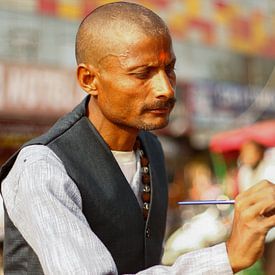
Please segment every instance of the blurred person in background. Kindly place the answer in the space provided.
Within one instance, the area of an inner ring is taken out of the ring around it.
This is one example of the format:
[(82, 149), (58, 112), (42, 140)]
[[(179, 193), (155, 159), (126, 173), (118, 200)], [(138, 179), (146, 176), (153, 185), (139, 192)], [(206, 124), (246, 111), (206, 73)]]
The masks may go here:
[(264, 179), (268, 179), (274, 183), (275, 177), (275, 171), (272, 166), (268, 167), (269, 163), (264, 159), (265, 147), (259, 143), (252, 140), (249, 140), (242, 145), (239, 156), (239, 163), (238, 180), (239, 192), (246, 190), (255, 184), (260, 180)]
[[(221, 195), (222, 191), (219, 185), (215, 184), (214, 181), (211, 169), (205, 161), (197, 160), (193, 159), (183, 164), (176, 170), (174, 180), (169, 187), (169, 203), (170, 208), (175, 208), (178, 210), (176, 215), (181, 216), (176, 219), (177, 227), (181, 226), (184, 221), (201, 212), (200, 206), (179, 207), (177, 203), (178, 201), (185, 200), (189, 201), (192, 200), (217, 199), (218, 196)], [(176, 228), (173, 225), (172, 228)], [(201, 209), (206, 209), (204, 207)]]
[(185, 182), (187, 182), (189, 187), (189, 200), (212, 200), (216, 199), (222, 192), (218, 185), (214, 183), (212, 172), (209, 166), (205, 162), (199, 161), (194, 161), (187, 164), (185, 168)]
[[(169, 210), (168, 214), (175, 218), (167, 220), (173, 224), (168, 224), (167, 240), (165, 244), (163, 257), (162, 261), (166, 264), (170, 265), (175, 262), (178, 256), (200, 248), (211, 246), (220, 242), (226, 239), (228, 231), (223, 223), (220, 211), (214, 206), (204, 205), (190, 205), (183, 207), (177, 204), (178, 201), (209, 200), (216, 200), (222, 193), (222, 189), (215, 181), (211, 168), (207, 161), (202, 159), (198, 159), (195, 157), (181, 166), (176, 170), (174, 182), (169, 187)], [(207, 224), (207, 227), (203, 228), (202, 227)]]
[(2, 167), (0, 176), (2, 194), (6, 210), (5, 217), (4, 262), (5, 274), (121, 274), (125, 273), (154, 274), (231, 274), (252, 265), (262, 254), (265, 235), (275, 223), (275, 217), (265, 214), (275, 207), (275, 186), (268, 182), (264, 181), (237, 196), (232, 233), (227, 242), (181, 256), (172, 267), (160, 265), (167, 209), (167, 183), (162, 150), (157, 138), (148, 131), (166, 126), (175, 101), (174, 92), (176, 79), (174, 70), (175, 60), (170, 33), (161, 18), (148, 9), (134, 3), (118, 2), (102, 6), (90, 13), (80, 25), (76, 39), (77, 76), (81, 88), (89, 94), (72, 112), (61, 119), (46, 134), (27, 143)]

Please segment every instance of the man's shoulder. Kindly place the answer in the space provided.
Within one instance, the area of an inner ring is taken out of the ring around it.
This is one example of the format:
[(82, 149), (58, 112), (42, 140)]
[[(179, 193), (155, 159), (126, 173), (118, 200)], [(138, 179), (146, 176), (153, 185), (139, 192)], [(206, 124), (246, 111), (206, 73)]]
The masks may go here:
[(47, 145), (57, 138), (61, 136), (69, 130), (82, 118), (86, 116), (86, 104), (87, 106), (89, 100), (89, 96), (88, 96), (83, 99), (81, 103), (76, 106), (72, 111), (66, 114), (61, 117), (44, 133), (39, 136), (32, 139), (22, 146), (38, 144)]
[(32, 145), (24, 147), (20, 150), (10, 170), (7, 174), (7, 178), (11, 177), (19, 179), (22, 174), (35, 165), (35, 169), (38, 171), (39, 167), (44, 169), (48, 167), (53, 166), (62, 168), (63, 166), (62, 162), (61, 161), (55, 154), (51, 149), (46, 146), (42, 145)]
[(34, 145), (25, 146), (25, 147), (21, 149), (17, 157), (16, 162), (21, 162), (30, 164), (39, 161), (41, 161), (55, 162), (57, 163), (61, 161), (59, 159), (52, 150), (48, 147), (47, 146), (38, 144), (39, 145), (34, 144)]

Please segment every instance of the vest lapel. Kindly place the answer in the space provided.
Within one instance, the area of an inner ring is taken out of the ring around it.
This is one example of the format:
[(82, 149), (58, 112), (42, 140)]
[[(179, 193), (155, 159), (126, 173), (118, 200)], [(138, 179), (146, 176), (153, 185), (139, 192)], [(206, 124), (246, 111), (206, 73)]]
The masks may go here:
[[(64, 164), (70, 175), (74, 175), (79, 180), (84, 174), (85, 176), (84, 182), (87, 178), (92, 179), (94, 185), (90, 187), (97, 186), (99, 192), (103, 192), (113, 199), (112, 203), (120, 202), (123, 199), (127, 200), (128, 206), (135, 212), (133, 214), (142, 219), (142, 213), (137, 200), (129, 184), (108, 146), (85, 115), (75, 124), (73, 133), (68, 137), (67, 141), (72, 143), (66, 146), (70, 146), (71, 150), (67, 150), (66, 154), (70, 154), (72, 156), (61, 157), (64, 161), (69, 160), (70, 163)], [(57, 154), (64, 154), (64, 150), (59, 150), (60, 146), (57, 144), (54, 150)], [(80, 194), (85, 197), (87, 194)], [(124, 198), (120, 197), (123, 193)], [(70, 171), (71, 168), (74, 171)], [(77, 172), (75, 167), (77, 167)]]

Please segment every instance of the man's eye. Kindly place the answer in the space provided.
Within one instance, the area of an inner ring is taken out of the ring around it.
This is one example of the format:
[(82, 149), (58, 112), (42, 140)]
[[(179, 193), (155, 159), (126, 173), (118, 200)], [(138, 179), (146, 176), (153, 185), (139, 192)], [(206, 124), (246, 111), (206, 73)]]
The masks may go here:
[(138, 72), (134, 74), (137, 78), (141, 79), (145, 79), (149, 76), (150, 72), (149, 71), (145, 71), (143, 72)]

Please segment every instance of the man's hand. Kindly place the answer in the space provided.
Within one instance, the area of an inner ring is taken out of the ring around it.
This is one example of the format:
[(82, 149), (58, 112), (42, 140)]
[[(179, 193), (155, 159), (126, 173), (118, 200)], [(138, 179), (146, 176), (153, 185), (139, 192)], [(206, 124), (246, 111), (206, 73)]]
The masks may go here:
[(265, 237), (269, 229), (275, 226), (275, 217), (274, 213), (275, 205), (275, 185), (267, 181), (261, 181), (261, 182), (242, 193), (237, 196), (235, 202), (235, 211), (231, 235), (226, 243), (229, 260), (234, 273), (237, 272), (252, 265), (256, 260), (262, 256), (264, 248)]

